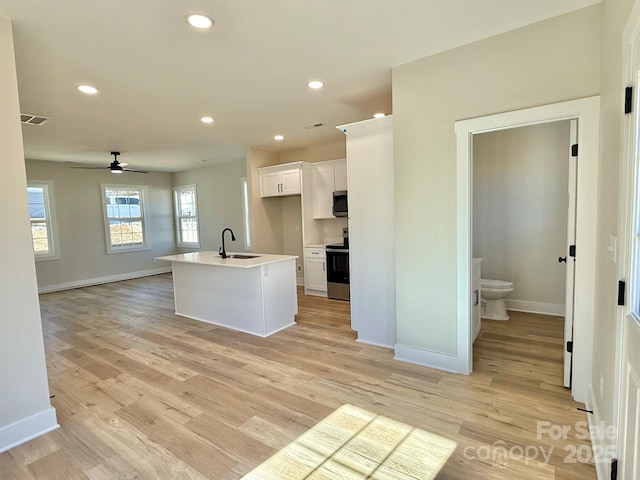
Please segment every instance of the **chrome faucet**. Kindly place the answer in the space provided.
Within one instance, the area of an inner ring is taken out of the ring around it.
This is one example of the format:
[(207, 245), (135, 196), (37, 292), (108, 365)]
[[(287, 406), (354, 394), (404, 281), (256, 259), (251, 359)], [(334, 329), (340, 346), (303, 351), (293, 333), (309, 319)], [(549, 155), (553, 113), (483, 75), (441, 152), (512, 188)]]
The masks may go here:
[(220, 254), (222, 258), (227, 258), (227, 256), (225, 248), (225, 232), (228, 231), (231, 233), (231, 240), (234, 241), (236, 240), (235, 236), (233, 232), (230, 228), (224, 228), (221, 235), (222, 241), (222, 245), (219, 250), (219, 254)]

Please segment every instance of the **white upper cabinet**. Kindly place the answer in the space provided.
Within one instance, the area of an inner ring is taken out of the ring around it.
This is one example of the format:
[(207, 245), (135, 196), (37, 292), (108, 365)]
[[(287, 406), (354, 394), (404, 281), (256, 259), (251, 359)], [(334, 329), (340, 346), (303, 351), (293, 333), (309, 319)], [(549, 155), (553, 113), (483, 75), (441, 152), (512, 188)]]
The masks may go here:
[(271, 166), (258, 169), (260, 177), (261, 197), (281, 196), (290, 195), (297, 195), (301, 194), (301, 161), (295, 163)]
[(347, 183), (347, 166), (346, 159), (343, 159), (340, 164), (335, 164), (334, 175), (334, 179), (335, 183), (334, 188), (335, 191), (344, 191), (348, 190)]
[(313, 165), (313, 219), (321, 219), (334, 218), (332, 211), (334, 191), (347, 191), (347, 168), (346, 159), (340, 159), (323, 162), (318, 162)]

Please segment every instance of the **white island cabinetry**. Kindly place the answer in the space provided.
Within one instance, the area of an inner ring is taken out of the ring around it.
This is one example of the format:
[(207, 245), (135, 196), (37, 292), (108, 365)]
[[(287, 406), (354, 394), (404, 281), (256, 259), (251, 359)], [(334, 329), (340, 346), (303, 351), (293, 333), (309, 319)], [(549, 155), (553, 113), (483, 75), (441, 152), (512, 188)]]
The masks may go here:
[(294, 324), (298, 308), (297, 301), (295, 256), (283, 255), (258, 255), (249, 259), (231, 258), (221, 258), (217, 252), (194, 252), (185, 254), (165, 256), (156, 259), (172, 262), (175, 304), (175, 314), (263, 337), (268, 336)]

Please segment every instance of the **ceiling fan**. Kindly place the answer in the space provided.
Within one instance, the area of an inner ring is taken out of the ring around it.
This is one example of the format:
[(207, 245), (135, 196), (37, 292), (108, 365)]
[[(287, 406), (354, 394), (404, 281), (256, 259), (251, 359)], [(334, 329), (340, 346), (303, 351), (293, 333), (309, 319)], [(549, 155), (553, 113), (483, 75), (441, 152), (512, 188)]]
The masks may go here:
[(143, 173), (148, 173), (148, 171), (136, 170), (137, 169), (124, 168), (129, 164), (119, 162), (117, 158), (120, 154), (120, 152), (112, 151), (111, 154), (114, 158), (113, 163), (112, 161), (108, 167), (88, 166), (73, 166), (70, 168), (93, 169), (108, 169), (114, 174), (119, 174), (124, 172)]

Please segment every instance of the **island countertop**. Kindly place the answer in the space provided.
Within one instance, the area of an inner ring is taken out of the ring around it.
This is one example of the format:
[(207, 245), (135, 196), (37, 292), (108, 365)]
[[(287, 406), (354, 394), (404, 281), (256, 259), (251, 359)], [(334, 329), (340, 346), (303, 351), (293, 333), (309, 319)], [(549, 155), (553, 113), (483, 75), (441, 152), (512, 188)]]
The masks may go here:
[(240, 258), (222, 258), (217, 251), (202, 251), (200, 252), (195, 252), (157, 257), (154, 259), (164, 261), (193, 264), (239, 268), (252, 268), (298, 258), (297, 256), (289, 255), (261, 254), (234, 252), (227, 253), (227, 255), (242, 255), (253, 256), (253, 258), (242, 259)]

